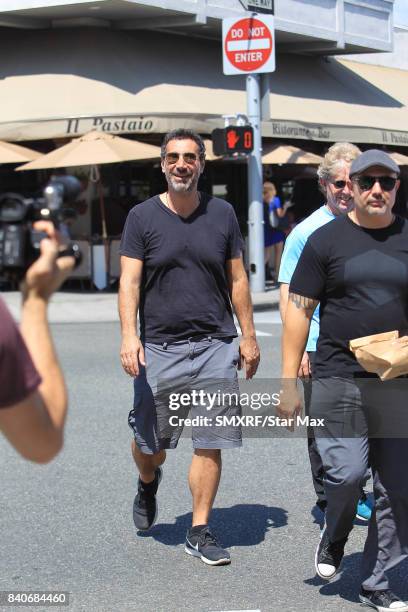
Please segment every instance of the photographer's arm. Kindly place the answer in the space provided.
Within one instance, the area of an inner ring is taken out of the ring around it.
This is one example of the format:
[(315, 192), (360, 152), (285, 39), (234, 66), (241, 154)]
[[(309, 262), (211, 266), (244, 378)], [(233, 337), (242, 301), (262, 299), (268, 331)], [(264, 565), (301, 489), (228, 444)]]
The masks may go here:
[(121, 273), (118, 298), (119, 315), (121, 323), (122, 341), (120, 354), (122, 366), (126, 373), (133, 377), (139, 376), (139, 364), (145, 365), (144, 349), (137, 334), (137, 314), (139, 307), (143, 267), (143, 261), (138, 259), (122, 256), (121, 259)]
[(20, 331), (36, 368), (42, 379), (38, 389), (20, 402), (0, 411), (0, 428), (11, 443), (25, 458), (41, 463), (45, 463), (51, 460), (61, 448), (63, 443), (63, 431), (67, 406), (67, 394), (63, 376), (53, 344), (47, 318), (47, 308), (50, 297), (69, 275), (74, 265), (74, 257), (66, 257), (56, 260), (60, 244), (57, 233), (52, 224), (45, 222), (37, 222), (35, 229), (46, 232), (50, 238), (41, 241), (41, 255), (28, 270), (22, 287), (23, 297), (21, 326)]

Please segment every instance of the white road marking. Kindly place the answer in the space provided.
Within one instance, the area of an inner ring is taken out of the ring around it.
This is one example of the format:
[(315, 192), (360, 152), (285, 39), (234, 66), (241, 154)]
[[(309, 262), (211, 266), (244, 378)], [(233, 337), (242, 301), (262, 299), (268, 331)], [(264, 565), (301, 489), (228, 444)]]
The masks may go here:
[[(255, 325), (260, 324), (281, 324), (280, 313), (277, 311), (271, 311), (273, 312), (261, 313), (254, 313), (254, 321)], [(238, 327), (238, 321), (234, 315), (234, 322)]]
[[(257, 336), (259, 337), (261, 336), (265, 336), (270, 337), (274, 335), (272, 333), (260, 331), (256, 329), (255, 331)], [(241, 329), (237, 326), (237, 331), (239, 335), (242, 335), (242, 333)]]
[(255, 610), (237, 610), (219, 611), (208, 611), (211, 612), (261, 612), (260, 608)]
[[(254, 313), (254, 321), (255, 325), (261, 324), (264, 325), (281, 324), (280, 314), (276, 310), (268, 313)], [(257, 336), (265, 336), (270, 337), (274, 335), (270, 332), (262, 331), (256, 329)], [(234, 321), (238, 332), (241, 336), (242, 334), (237, 320), (234, 316)]]

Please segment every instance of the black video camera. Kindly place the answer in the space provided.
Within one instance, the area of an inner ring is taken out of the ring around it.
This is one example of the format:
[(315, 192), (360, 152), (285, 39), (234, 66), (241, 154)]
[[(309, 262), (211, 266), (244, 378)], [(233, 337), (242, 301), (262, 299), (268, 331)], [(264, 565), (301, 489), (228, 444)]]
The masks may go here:
[[(63, 222), (76, 216), (75, 210), (67, 206), (76, 199), (80, 191), (81, 186), (79, 180), (72, 176), (53, 176), (45, 187), (42, 196), (37, 198), (25, 198), (21, 195), (16, 193), (5, 193), (0, 196), (0, 272), (5, 276), (19, 279), (23, 277), (27, 269), (38, 257), (40, 253), (40, 242), (47, 234), (33, 229), (33, 222), (40, 220), (45, 220), (53, 222), (57, 230)], [(77, 267), (81, 260), (81, 255), (78, 245), (70, 242), (65, 249), (59, 253), (59, 257), (69, 255), (75, 257)]]

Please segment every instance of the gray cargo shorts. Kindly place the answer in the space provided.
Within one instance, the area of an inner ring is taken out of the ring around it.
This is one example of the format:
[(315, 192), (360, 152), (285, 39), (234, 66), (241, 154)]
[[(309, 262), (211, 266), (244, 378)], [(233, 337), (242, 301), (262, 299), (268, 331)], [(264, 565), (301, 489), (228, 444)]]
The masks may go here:
[(239, 423), (234, 423), (241, 415), (237, 369), (239, 354), (237, 343), (233, 338), (214, 339), (209, 336), (162, 344), (145, 343), (146, 367), (141, 367), (139, 376), (134, 379), (134, 404), (128, 418), (128, 423), (133, 432), (136, 444), (141, 451), (146, 454), (158, 453), (161, 449), (176, 448), (184, 426), (191, 427), (193, 444), (194, 449), (224, 449), (242, 446), (242, 433)]

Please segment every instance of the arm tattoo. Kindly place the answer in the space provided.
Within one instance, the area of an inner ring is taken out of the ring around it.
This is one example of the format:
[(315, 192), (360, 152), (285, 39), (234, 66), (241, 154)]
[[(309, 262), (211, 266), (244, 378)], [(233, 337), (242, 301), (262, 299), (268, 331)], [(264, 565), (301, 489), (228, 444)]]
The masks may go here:
[(289, 300), (293, 302), (297, 308), (304, 310), (308, 314), (312, 314), (318, 304), (318, 300), (315, 300), (295, 293), (289, 292)]

